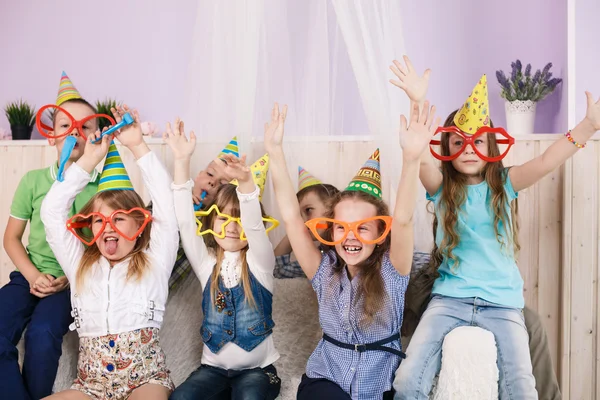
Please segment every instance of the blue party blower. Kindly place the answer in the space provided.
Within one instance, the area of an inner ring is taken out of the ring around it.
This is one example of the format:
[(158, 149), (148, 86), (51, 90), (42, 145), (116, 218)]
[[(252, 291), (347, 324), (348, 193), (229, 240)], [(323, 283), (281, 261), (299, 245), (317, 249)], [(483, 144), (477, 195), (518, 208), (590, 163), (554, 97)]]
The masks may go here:
[(101, 140), (103, 136), (109, 135), (124, 127), (133, 123), (134, 122), (134, 118), (129, 114), (131, 113), (125, 113), (123, 116), (121, 121), (117, 124), (104, 131), (98, 139), (92, 141), (92, 143), (96, 143), (100, 140)]
[(195, 204), (194, 206), (194, 210), (196, 211), (200, 211), (201, 210), (203, 206), (203, 202), (207, 194), (207, 192), (203, 190), (201, 194), (201, 200), (199, 204)]
[(61, 182), (64, 180), (64, 169), (66, 164), (69, 159), (74, 148), (77, 142), (77, 138), (74, 136), (67, 136), (65, 139), (62, 150), (60, 156), (59, 163), (59, 167), (57, 175), (57, 180)]
[[(57, 176), (57, 180), (61, 183), (64, 179), (64, 169), (66, 165), (77, 142), (77, 138), (73, 136), (67, 136), (64, 142), (59, 161), (59, 167)], [(134, 119), (129, 113), (125, 113), (122, 118), (121, 122), (111, 127), (105, 131), (101, 134), (100, 138), (92, 141), (92, 143), (96, 143), (101, 140), (103, 136), (109, 135), (122, 128), (133, 123)]]

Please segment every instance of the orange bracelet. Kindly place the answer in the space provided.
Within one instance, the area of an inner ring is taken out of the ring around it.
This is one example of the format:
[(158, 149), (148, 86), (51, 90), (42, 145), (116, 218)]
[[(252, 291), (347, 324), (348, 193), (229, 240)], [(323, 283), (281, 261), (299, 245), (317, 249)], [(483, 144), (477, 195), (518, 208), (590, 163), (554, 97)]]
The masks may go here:
[(565, 135), (570, 142), (574, 144), (577, 148), (582, 149), (586, 147), (586, 144), (581, 144), (575, 141), (572, 136), (570, 132), (572, 131), (570, 129)]

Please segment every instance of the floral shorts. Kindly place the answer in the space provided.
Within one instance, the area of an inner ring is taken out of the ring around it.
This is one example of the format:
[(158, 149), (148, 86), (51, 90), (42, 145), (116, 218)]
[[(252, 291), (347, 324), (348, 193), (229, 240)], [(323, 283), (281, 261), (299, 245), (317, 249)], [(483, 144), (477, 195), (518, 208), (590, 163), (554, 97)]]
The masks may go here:
[(165, 356), (159, 344), (158, 328), (145, 328), (137, 330), (114, 335), (90, 338), (80, 338), (78, 368), (77, 378), (71, 388), (82, 392), (94, 399), (127, 399), (135, 389), (147, 383), (160, 385), (167, 388), (172, 392), (175, 388), (165, 364)]

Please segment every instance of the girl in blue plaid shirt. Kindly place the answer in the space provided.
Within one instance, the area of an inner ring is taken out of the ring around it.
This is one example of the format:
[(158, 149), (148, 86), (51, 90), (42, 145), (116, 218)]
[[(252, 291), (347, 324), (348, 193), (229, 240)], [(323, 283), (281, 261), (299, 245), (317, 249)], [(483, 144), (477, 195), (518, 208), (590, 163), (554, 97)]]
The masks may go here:
[[(414, 107), (409, 128), (403, 115), (400, 135), (403, 151), (403, 166), (393, 218), (381, 197), (381, 183), (379, 171), (379, 150), (375, 151), (347, 188), (332, 200), (328, 218), (317, 218), (304, 222), (287, 169), (282, 144), (286, 106), (281, 113), (275, 103), (270, 124), (265, 127), (265, 145), (273, 163), (272, 176), (277, 201), (293, 251), (306, 275), (311, 281), (319, 303), (319, 318), (324, 335), (309, 360), (298, 391), (298, 399), (380, 399), (392, 386), (392, 377), (403, 356), (399, 334), (402, 322), (405, 294), (413, 257), (413, 214), (416, 202), (420, 158), (437, 127), (439, 120), (434, 123), (434, 109), (426, 105), (422, 114)], [(314, 246), (311, 232), (319, 241), (328, 246), (328, 250), (322, 253)]]

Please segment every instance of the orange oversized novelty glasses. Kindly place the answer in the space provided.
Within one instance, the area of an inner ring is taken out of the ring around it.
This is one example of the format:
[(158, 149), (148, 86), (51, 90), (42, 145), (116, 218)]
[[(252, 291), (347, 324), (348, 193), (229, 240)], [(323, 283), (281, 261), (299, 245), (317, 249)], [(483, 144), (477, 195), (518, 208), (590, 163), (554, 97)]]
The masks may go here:
[[(357, 240), (364, 244), (377, 244), (386, 238), (390, 231), (393, 218), (390, 216), (377, 216), (349, 223), (348, 222), (327, 218), (317, 218), (309, 220), (305, 224), (310, 230), (318, 241), (326, 245), (333, 246), (342, 243), (347, 237), (350, 232), (353, 232)], [(336, 241), (329, 241), (321, 235), (321, 232), (330, 228), (335, 232), (343, 230), (343, 234)], [(369, 224), (372, 222), (380, 222), (384, 224), (384, 229), (381, 231), (379, 224)], [(367, 238), (366, 235), (372, 239)]]
[[(142, 232), (152, 219), (151, 213), (147, 210), (139, 207), (136, 207), (129, 210), (116, 210), (108, 217), (100, 213), (96, 212), (88, 214), (76, 214), (67, 221), (67, 229), (73, 233), (80, 241), (88, 246), (92, 246), (104, 231), (108, 223), (114, 231), (129, 241), (134, 241)], [(122, 230), (124, 221), (127, 217), (142, 221), (141, 225), (137, 231), (131, 236), (127, 236)], [(93, 232), (94, 229), (98, 229), (94, 236)]]
[[(225, 227), (230, 223), (235, 222), (241, 227), (240, 240), (247, 240), (244, 230), (241, 223), (241, 219), (221, 212), (216, 204), (213, 204), (207, 211), (196, 211), (195, 214), (198, 227), (196, 232), (199, 237), (207, 234), (211, 234), (221, 239), (225, 238), (226, 234)], [(212, 212), (216, 212), (218, 217), (223, 220), (220, 232), (216, 232), (209, 227), (207, 229), (203, 229), (201, 218), (202, 217), (210, 215)], [(279, 223), (276, 219), (269, 217), (261, 219), (267, 224), (265, 233), (268, 233), (279, 225)]]
[[(94, 119), (104, 119), (108, 121), (108, 125), (112, 126), (116, 124), (115, 120), (110, 116), (106, 114), (97, 114), (91, 115), (81, 120), (76, 120), (67, 110), (55, 105), (47, 105), (39, 109), (36, 115), (36, 125), (39, 132), (46, 138), (55, 139), (65, 137), (71, 134), (76, 129), (79, 134), (86, 139), (88, 134), (93, 134), (96, 129), (92, 129), (91, 124)], [(69, 120), (68, 126), (65, 132), (56, 135), (54, 128), (49, 126), (42, 122), (43, 115), (46, 110), (55, 115), (59, 112), (64, 113)]]
[[(463, 140), (461, 149), (452, 155), (446, 156), (438, 153), (433, 146), (441, 146), (441, 140), (430, 140), (430, 150), (432, 155), (439, 160), (444, 161), (451, 161), (459, 157), (470, 144), (474, 151), (480, 159), (489, 162), (496, 162), (502, 160), (508, 153), (511, 147), (515, 142), (514, 138), (507, 133), (503, 128), (493, 128), (486, 126), (479, 128), (475, 134), (471, 135), (466, 134), (456, 126), (450, 126), (446, 127), (438, 127), (436, 131), (436, 135), (446, 133), (450, 134), (454, 133), (462, 137)], [(500, 138), (496, 139), (496, 143), (506, 145), (508, 145), (502, 154), (492, 157), (484, 155), (479, 151), (475, 142), (481, 136), (488, 133), (492, 133), (504, 137), (504, 139)]]

